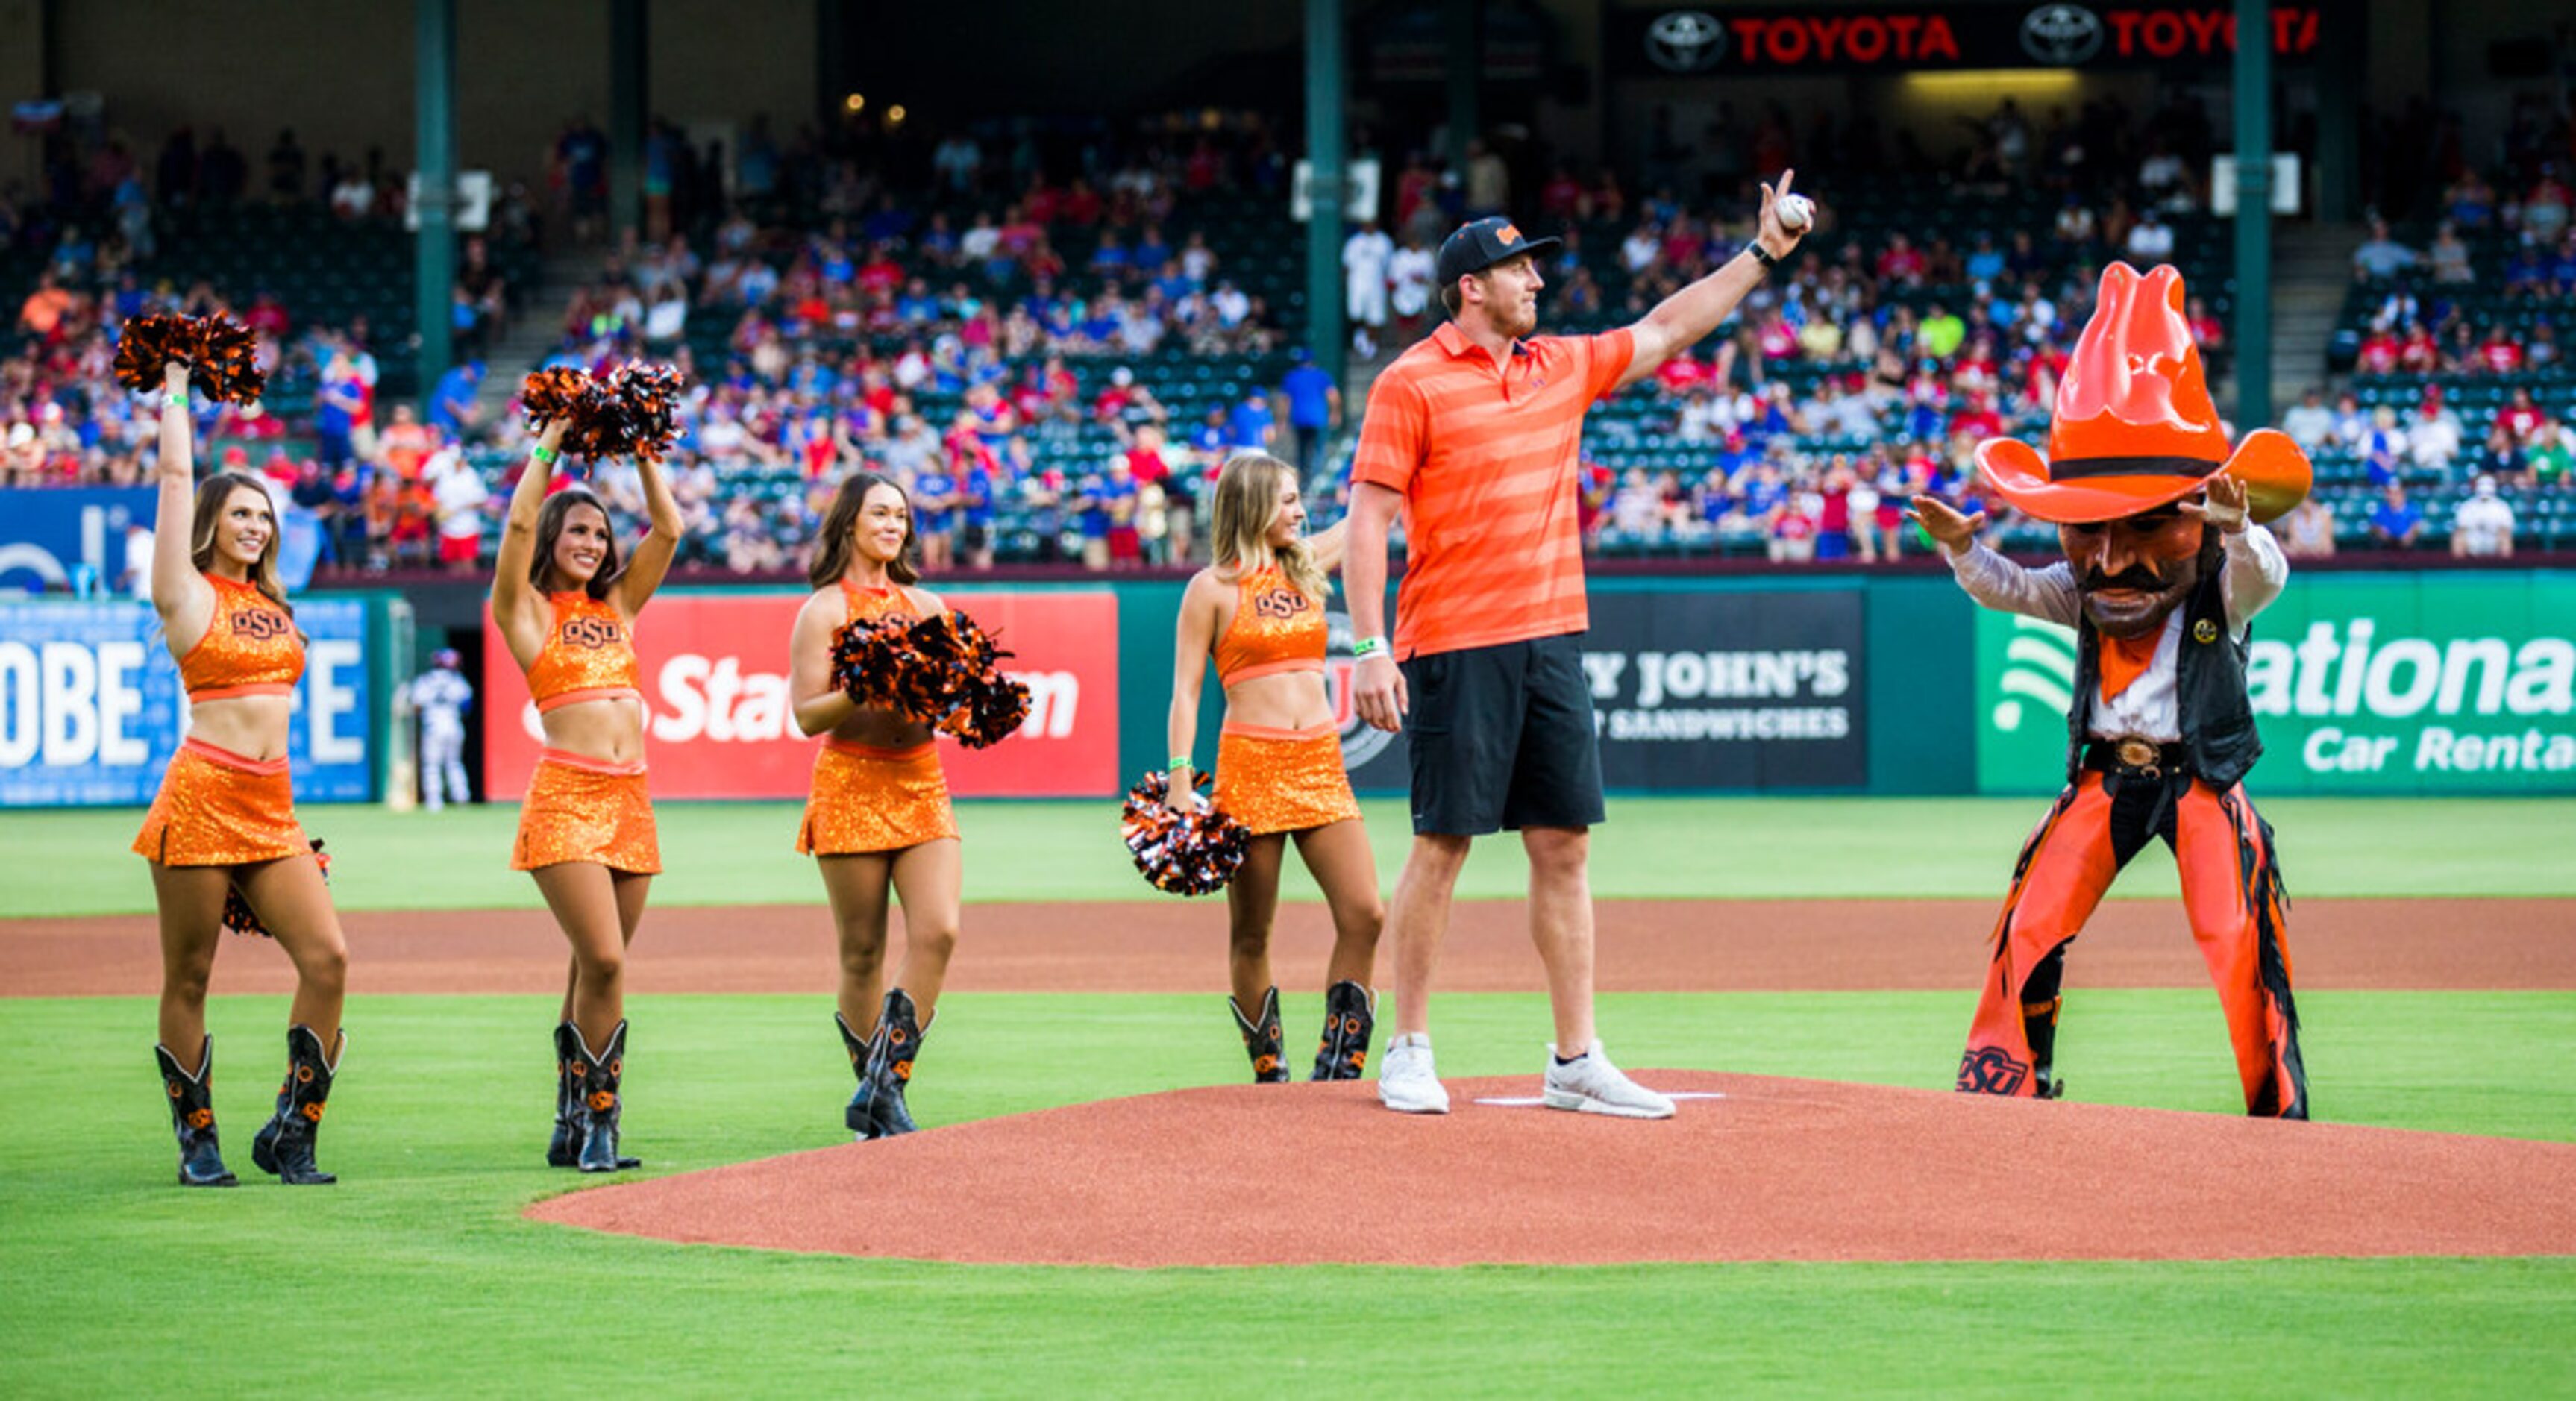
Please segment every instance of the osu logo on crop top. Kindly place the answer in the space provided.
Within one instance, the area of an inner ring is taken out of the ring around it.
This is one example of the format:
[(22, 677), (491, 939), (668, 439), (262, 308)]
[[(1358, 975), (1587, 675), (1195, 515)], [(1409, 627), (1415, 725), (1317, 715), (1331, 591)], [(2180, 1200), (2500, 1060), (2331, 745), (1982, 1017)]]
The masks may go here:
[(594, 649), (616, 645), (622, 640), (623, 632), (619, 624), (613, 619), (592, 614), (574, 616), (564, 620), (559, 630), (559, 640), (567, 645)]
[(294, 626), (290, 618), (272, 607), (243, 609), (230, 613), (228, 621), (229, 629), (234, 636), (252, 641), (263, 642), (293, 633)]
[(1302, 592), (1291, 586), (1264, 590), (1253, 595), (1251, 601), (1257, 614), (1264, 618), (1292, 619), (1313, 605)]

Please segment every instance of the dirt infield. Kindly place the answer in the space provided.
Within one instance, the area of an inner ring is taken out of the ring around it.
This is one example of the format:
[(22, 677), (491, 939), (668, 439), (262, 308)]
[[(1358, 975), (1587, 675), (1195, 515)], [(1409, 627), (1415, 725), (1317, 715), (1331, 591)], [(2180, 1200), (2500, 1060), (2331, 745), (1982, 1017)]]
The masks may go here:
[(1368, 1085), (1204, 1088), (1030, 1113), (553, 1198), (529, 1209), (535, 1219), (674, 1241), (958, 1262), (1151, 1267), (1357, 1263), (1429, 1266), (1707, 1261), (2113, 1260), (2576, 1253), (2576, 1214), (2567, 1210), (2576, 1146), (1685, 1071), (1645, 1071), (1637, 1078), (1660, 1089), (1723, 1095), (1684, 1102), (1675, 1121), (1642, 1123), (1469, 1101), (1536, 1093), (1534, 1080), (1455, 1080), (1452, 1115), (1434, 1120), (1385, 1112)]
[[(1974, 986), (1994, 906), (1988, 901), (1603, 902), (1598, 907), (1598, 981), (1602, 991), (1953, 990)], [(2301, 989), (2576, 989), (2576, 900), (2318, 900), (2298, 904), (2289, 937)], [(1216, 901), (969, 905), (951, 991), (1206, 991), (1224, 986), (1225, 913)], [(362, 994), (560, 992), (567, 962), (562, 938), (541, 908), (500, 911), (347, 913), (351, 991)], [(652, 909), (626, 969), (633, 992), (809, 992), (830, 987), (836, 971), (828, 917), (819, 906)], [(159, 987), (156, 925), (148, 916), (70, 920), (0, 920), (0, 996), (145, 995)], [(2104, 904), (2071, 956), (2069, 982), (2078, 987), (2201, 987), (2207, 975), (2175, 902), (2139, 899)], [(1457, 991), (1535, 991), (1544, 987), (1518, 901), (1459, 903), (1444, 952), (1439, 985)], [(1282, 986), (1320, 986), (1331, 933), (1321, 905), (1283, 906), (1275, 948)], [(215, 969), (216, 992), (288, 992), (294, 980), (285, 956), (263, 939), (228, 939)]]

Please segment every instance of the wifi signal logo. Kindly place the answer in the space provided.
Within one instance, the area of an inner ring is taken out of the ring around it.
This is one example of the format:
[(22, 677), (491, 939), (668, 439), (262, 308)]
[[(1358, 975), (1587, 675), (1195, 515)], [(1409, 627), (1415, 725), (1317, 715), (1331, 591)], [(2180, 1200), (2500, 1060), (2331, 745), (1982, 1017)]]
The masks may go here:
[(2010, 618), (2012, 634), (2004, 643), (2004, 666), (1995, 681), (2001, 693), (1990, 712), (1995, 730), (2016, 733), (2034, 713), (2024, 700), (2035, 702), (2037, 718), (2054, 729), (2071, 707), (2077, 664), (2077, 640), (2072, 628), (2016, 614)]
[(1982, 609), (1976, 619), (1976, 765), (1980, 792), (2027, 794), (2052, 790), (2062, 778), (2066, 739), (2065, 716), (2070, 708), (2077, 667), (2077, 642), (2072, 629), (2035, 619)]

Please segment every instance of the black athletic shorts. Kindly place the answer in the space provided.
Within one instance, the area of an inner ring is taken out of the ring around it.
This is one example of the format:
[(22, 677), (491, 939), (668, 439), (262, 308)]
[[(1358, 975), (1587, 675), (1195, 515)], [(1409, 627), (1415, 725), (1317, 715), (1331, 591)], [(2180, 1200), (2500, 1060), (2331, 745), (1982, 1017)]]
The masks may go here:
[(1402, 664), (1411, 710), (1406, 722), (1411, 768), (1411, 803), (1416, 834), (1478, 835), (1531, 827), (1584, 828), (1605, 819), (1594, 715), (1581, 657), (1580, 634), (1413, 656)]

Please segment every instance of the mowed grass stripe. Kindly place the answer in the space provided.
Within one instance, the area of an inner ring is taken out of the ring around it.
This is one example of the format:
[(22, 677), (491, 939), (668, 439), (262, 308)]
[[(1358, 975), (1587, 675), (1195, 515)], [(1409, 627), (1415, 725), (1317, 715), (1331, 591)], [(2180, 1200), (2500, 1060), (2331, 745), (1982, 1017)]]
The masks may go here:
[[(1592, 888), (1602, 898), (2000, 898), (2022, 840), (2046, 807), (2040, 799), (1618, 798), (1593, 843)], [(2576, 898), (2576, 798), (2519, 800), (2283, 799), (2268, 805), (2294, 896)], [(509, 805), (398, 814), (374, 805), (308, 806), (302, 817), (335, 855), (334, 894), (344, 909), (474, 909), (535, 905), (534, 887), (506, 864), (518, 811)], [(1119, 843), (1113, 802), (960, 802), (969, 902), (1154, 899)], [(149, 913), (153, 906), (143, 862), (128, 852), (139, 810), (0, 812), (0, 917)], [(799, 808), (789, 803), (663, 803), (658, 811), (665, 872), (655, 883), (655, 902), (701, 906), (822, 902), (812, 862), (792, 850)], [(1460, 883), (1461, 898), (1518, 898), (1527, 880), (1514, 837), (1480, 841)], [(1390, 890), (1411, 837), (1406, 809), (1391, 800), (1364, 803), (1385, 886)], [(2169, 898), (2177, 888), (2170, 856), (2151, 847), (2114, 887), (2113, 898)], [(1318, 899), (1311, 881), (1293, 870), (1282, 889), (1288, 900)]]
[[(231, 1193), (187, 1193), (167, 1185), (172, 1153), (150, 1062), (147, 998), (0, 1002), (0, 1262), (14, 1288), (0, 1319), (0, 1390), (14, 1396), (165, 1390), (172, 1375), (214, 1394), (272, 1388), (288, 1373), (341, 1394), (510, 1393), (615, 1383), (643, 1393), (838, 1390), (889, 1370), (932, 1393), (1207, 1394), (1251, 1376), (1312, 1389), (1399, 1375), (1408, 1394), (1679, 1393), (1836, 1387), (2155, 1394), (2292, 1390), (2420, 1394), (2564, 1392), (2576, 1309), (2576, 1260), (2279, 1261), (2230, 1263), (1120, 1271), (956, 1267), (674, 1246), (529, 1224), (519, 1208), (575, 1181), (537, 1162), (549, 1109), (548, 998), (362, 997), (351, 1002), (352, 1049), (322, 1144), (341, 1186), (289, 1193), (255, 1177)], [(2302, 998), (2319, 1111), (2344, 1121), (2554, 1138), (2576, 1137), (2576, 994), (2375, 993)], [(637, 997), (628, 1143), (663, 1173), (835, 1143), (847, 1076), (820, 989), (814, 997)], [(1242, 1055), (1214, 992), (1204, 996), (956, 995), (924, 1049), (914, 1102), (932, 1124), (1234, 1078)], [(1604, 998), (1603, 1025), (1622, 1061), (1927, 1086), (1945, 1083), (1969, 1006), (1962, 995), (1629, 995)], [(2078, 991), (2068, 1010), (2064, 1057), (2080, 1098), (2226, 1112), (2236, 1099), (2216, 1010), (2204, 993)], [(1536, 996), (1457, 994), (1437, 1004), (1444, 1071), (1535, 1075), (1546, 1015)], [(217, 998), (219, 1108), (238, 1169), (275, 1073), (282, 998)], [(1321, 1013), (1315, 995), (1292, 994), (1285, 1011), (1298, 1028)], [(1280, 1174), (1317, 1145), (1280, 1143)]]

